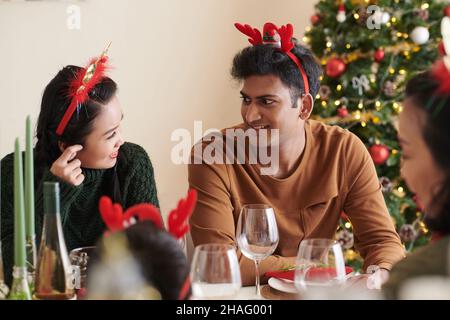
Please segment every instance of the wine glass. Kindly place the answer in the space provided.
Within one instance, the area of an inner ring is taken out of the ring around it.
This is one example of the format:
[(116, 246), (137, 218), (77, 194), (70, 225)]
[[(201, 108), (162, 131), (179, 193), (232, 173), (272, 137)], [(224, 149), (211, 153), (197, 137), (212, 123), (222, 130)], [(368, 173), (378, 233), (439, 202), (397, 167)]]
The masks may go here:
[(191, 268), (191, 280), (193, 296), (194, 299), (230, 299), (238, 293), (242, 285), (239, 263), (237, 257), (235, 247), (225, 244), (204, 244), (196, 247), (194, 253)]
[(81, 247), (74, 249), (70, 252), (69, 257), (72, 266), (72, 270), (74, 278), (74, 285), (77, 295), (78, 299), (84, 298), (86, 294), (87, 282), (87, 277), (89, 262), (96, 248), (95, 246), (89, 246), (85, 247)]
[(296, 264), (295, 281), (295, 285), (300, 292), (304, 294), (311, 293), (313, 294), (322, 292), (323, 294), (328, 289), (334, 289), (339, 288), (346, 282), (346, 275), (345, 264), (341, 246), (337, 241), (329, 239), (308, 239), (302, 241), (299, 247)]
[(278, 245), (279, 237), (277, 225), (273, 208), (264, 204), (251, 204), (243, 206), (238, 222), (236, 233), (236, 237), (238, 245), (243, 255), (255, 262), (256, 284), (256, 297), (261, 298), (260, 286), (259, 265), (261, 261), (269, 256), (274, 252)]

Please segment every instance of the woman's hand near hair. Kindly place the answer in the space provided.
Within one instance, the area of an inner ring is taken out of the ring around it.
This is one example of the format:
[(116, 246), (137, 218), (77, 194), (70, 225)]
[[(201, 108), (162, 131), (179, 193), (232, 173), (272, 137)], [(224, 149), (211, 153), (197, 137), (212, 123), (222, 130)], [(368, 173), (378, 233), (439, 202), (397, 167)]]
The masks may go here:
[(59, 158), (53, 163), (50, 169), (50, 172), (64, 181), (75, 186), (79, 186), (83, 182), (85, 178), (82, 172), (81, 165), (81, 161), (75, 158), (78, 152), (82, 150), (83, 147), (80, 145), (73, 145), (66, 148)]

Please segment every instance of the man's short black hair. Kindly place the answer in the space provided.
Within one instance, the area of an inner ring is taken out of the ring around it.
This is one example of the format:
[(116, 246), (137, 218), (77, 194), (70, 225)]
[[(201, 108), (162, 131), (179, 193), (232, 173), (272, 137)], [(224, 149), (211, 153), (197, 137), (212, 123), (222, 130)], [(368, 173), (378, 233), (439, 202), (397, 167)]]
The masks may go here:
[[(293, 107), (296, 107), (297, 99), (305, 92), (302, 77), (298, 68), (288, 55), (282, 52), (276, 47), (269, 45), (257, 45), (244, 48), (234, 57), (231, 72), (232, 77), (237, 80), (244, 80), (249, 77), (256, 75), (274, 75), (280, 78), (283, 84), (290, 88), (291, 94), (291, 99), (293, 103)], [(295, 45), (291, 52), (299, 59), (307, 75), (310, 89), (310, 93), (314, 99), (319, 89), (319, 78), (322, 73), (322, 69), (310, 50), (300, 45), (293, 39)]]

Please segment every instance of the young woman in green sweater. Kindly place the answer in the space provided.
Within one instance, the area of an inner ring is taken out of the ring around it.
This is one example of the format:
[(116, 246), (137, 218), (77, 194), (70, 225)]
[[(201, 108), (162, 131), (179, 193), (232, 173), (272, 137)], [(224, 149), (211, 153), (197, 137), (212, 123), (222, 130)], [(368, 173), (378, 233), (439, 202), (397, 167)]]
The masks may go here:
[[(84, 246), (92, 246), (103, 233), (105, 226), (98, 211), (99, 198), (106, 194), (126, 208), (139, 203), (150, 203), (159, 207), (153, 169), (150, 159), (143, 148), (135, 144), (124, 142), (120, 127), (123, 115), (120, 103), (116, 95), (117, 87), (114, 81), (103, 75), (96, 75), (95, 83), (85, 84), (78, 80), (80, 84), (73, 92), (73, 86), (79, 76), (88, 73), (85, 69), (74, 66), (66, 66), (52, 79), (44, 90), (37, 127), (37, 142), (35, 148), (35, 169), (36, 207), (35, 222), (38, 245), (42, 231), (43, 215), (42, 187), (44, 181), (56, 181), (60, 183), (61, 197), (61, 216), (65, 239), (68, 250)], [(6, 282), (10, 285), (12, 280), (14, 215), (13, 204), (13, 154), (8, 154), (1, 162), (1, 223), (4, 266)], [(84, 88), (85, 97), (73, 103), (76, 94), (82, 93)], [(72, 104), (77, 105), (72, 115), (68, 112)]]
[(405, 298), (402, 294), (402, 289), (407, 282), (417, 277), (426, 276), (448, 276), (450, 271), (450, 160), (450, 71), (442, 59), (437, 61), (431, 70), (417, 75), (408, 82), (406, 89), (406, 98), (403, 103), (404, 108), (399, 118), (399, 140), (403, 151), (402, 174), (411, 190), (416, 193), (425, 212), (425, 223), (432, 233), (430, 244), (420, 248), (396, 264), (391, 271), (389, 281), (383, 285), (383, 291), (388, 299)]

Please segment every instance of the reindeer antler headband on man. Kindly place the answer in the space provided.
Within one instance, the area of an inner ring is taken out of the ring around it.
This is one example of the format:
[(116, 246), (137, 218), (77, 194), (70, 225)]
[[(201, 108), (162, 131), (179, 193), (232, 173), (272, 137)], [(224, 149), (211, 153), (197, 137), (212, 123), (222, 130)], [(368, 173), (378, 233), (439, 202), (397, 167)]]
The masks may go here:
[[(157, 228), (164, 230), (164, 224), (159, 210), (154, 206), (150, 204), (138, 204), (131, 207), (124, 213), (120, 204), (113, 204), (109, 197), (104, 196), (100, 198), (99, 206), (99, 210), (103, 220), (110, 231), (114, 232), (123, 230), (139, 221), (143, 221), (147, 220), (152, 221)], [(193, 189), (188, 192), (187, 198), (179, 200), (177, 208), (172, 210), (169, 214), (168, 221), (168, 232), (177, 239), (182, 238), (189, 230), (189, 218), (193, 212), (197, 198), (197, 192)], [(188, 275), (179, 293), (179, 299), (184, 299), (189, 291), (190, 285), (189, 275)]]
[(249, 37), (249, 42), (254, 46), (267, 44), (279, 48), (281, 52), (284, 52), (296, 65), (301, 75), (304, 85), (305, 95), (310, 93), (307, 75), (299, 59), (291, 52), (295, 45), (292, 41), (293, 31), (293, 27), (290, 23), (279, 28), (273, 23), (268, 22), (264, 24), (263, 31), (263, 36), (258, 29), (254, 28), (247, 24), (243, 25), (239, 23), (235, 23), (235, 27), (241, 32)]
[(69, 97), (71, 98), (71, 102), (57, 128), (56, 134), (60, 136), (62, 135), (74, 112), (88, 99), (90, 91), (105, 77), (105, 73), (107, 66), (108, 57), (106, 55), (111, 43), (108, 44), (108, 45), (99, 57), (92, 59), (86, 68), (83, 68), (78, 72), (75, 75), (69, 86)]

